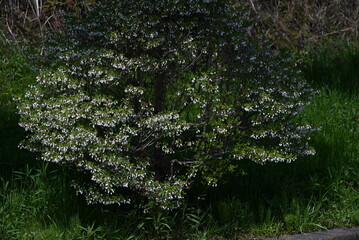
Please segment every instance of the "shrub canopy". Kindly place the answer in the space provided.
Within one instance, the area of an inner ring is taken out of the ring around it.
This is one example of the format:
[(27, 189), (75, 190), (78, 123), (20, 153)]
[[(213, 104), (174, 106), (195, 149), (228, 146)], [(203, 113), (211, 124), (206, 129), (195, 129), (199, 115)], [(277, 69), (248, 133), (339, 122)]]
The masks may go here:
[(271, 52), (268, 44), (259, 38), (250, 35), (253, 24), (247, 11), (234, 5), (230, 0), (187, 0), (139, 1), (122, 0), (100, 2), (86, 15), (68, 20), (65, 34), (53, 39), (47, 50), (49, 56), (55, 56), (58, 60), (54, 67), (43, 71), (22, 99), (19, 108), (21, 119), (20, 125), (30, 133), (21, 146), (32, 151), (41, 152), (41, 159), (72, 167), (78, 170), (86, 181), (78, 180), (75, 186), (80, 194), (84, 194), (90, 203), (116, 204), (129, 203), (140, 196), (146, 205), (155, 205), (167, 209), (179, 207), (185, 191), (196, 178), (201, 179), (210, 185), (216, 185), (221, 176), (236, 169), (236, 163), (242, 159), (249, 159), (258, 163), (273, 162), (291, 162), (299, 156), (314, 153), (307, 145), (307, 134), (313, 130), (310, 126), (298, 126), (292, 121), (308, 100), (312, 92), (290, 60)]

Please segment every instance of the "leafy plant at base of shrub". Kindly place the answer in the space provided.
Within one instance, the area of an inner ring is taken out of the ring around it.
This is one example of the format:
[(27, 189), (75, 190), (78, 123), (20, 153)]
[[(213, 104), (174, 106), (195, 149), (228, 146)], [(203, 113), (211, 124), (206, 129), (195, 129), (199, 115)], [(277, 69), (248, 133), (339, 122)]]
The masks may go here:
[(292, 121), (306, 103), (313, 92), (302, 79), (290, 60), (272, 53), (268, 45), (259, 38), (249, 37), (253, 24), (247, 11), (235, 7), (231, 1), (136, 1), (123, 0), (98, 3), (94, 9), (81, 18), (68, 20), (66, 35), (56, 38), (47, 50), (49, 55), (58, 57), (57, 68), (43, 71), (22, 99), (19, 107), (20, 125), (31, 133), (21, 147), (42, 153), (42, 160), (70, 166), (79, 170), (86, 181), (79, 180), (74, 185), (80, 193), (85, 195), (89, 203), (118, 204), (130, 203), (140, 195), (148, 207), (158, 206), (164, 209), (172, 209), (179, 206), (186, 190), (197, 176), (214, 187), (222, 175), (234, 171), (238, 160), (250, 159), (258, 163), (292, 161), (299, 155), (313, 154), (313, 150), (307, 145), (307, 136), (313, 129), (309, 126), (297, 126)]

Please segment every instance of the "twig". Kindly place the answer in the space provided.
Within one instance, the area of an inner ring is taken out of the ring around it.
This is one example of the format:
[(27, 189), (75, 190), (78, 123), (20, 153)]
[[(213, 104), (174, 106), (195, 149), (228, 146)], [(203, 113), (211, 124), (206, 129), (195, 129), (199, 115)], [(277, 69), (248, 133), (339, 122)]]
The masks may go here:
[(252, 7), (254, 12), (257, 13), (256, 7), (255, 6), (252, 0), (249, 0), (250, 3)]
[(10, 26), (9, 27), (9, 23), (10, 22), (6, 21), (6, 24), (9, 32), (14, 39), (16, 38), (16, 34), (13, 33)]

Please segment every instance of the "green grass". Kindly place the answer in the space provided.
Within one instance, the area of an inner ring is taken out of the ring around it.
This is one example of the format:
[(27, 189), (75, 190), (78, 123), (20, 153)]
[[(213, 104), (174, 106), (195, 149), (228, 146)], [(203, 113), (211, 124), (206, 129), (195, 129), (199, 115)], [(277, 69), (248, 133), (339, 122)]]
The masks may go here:
[(320, 88), (326, 86), (332, 89), (343, 91), (349, 94), (358, 94), (359, 90), (359, 43), (347, 42), (341, 39), (328, 39), (322, 46), (310, 49), (305, 51), (301, 50), (299, 55), (305, 66), (305, 75), (309, 82), (311, 82), (315, 87)]
[(121, 207), (92, 205), (88, 206), (81, 196), (76, 196), (71, 187), (71, 179), (75, 172), (57, 166), (36, 161), (34, 155), (17, 149), (17, 144), (26, 135), (17, 125), (17, 118), (14, 105), (11, 99), (24, 91), (26, 85), (34, 80), (35, 73), (31, 71), (29, 61), (19, 48), (11, 48), (4, 41), (0, 41), (0, 53), (3, 60), (0, 64), (0, 204), (0, 236), (4, 239), (196, 239), (249, 239), (339, 227), (359, 225), (359, 94), (357, 88), (359, 71), (358, 56), (359, 48), (352, 45), (343, 45), (335, 50), (327, 46), (314, 51), (306, 61), (304, 74), (321, 91), (306, 108), (299, 120), (322, 128), (314, 133), (311, 142), (317, 152), (316, 156), (303, 158), (293, 163), (267, 164), (263, 166), (247, 161), (240, 162), (241, 173), (225, 178), (220, 186), (214, 189), (205, 190), (198, 187), (188, 192), (188, 200), (181, 209), (171, 212), (152, 211), (145, 213), (134, 206)]
[(13, 101), (13, 99), (24, 93), (27, 85), (34, 81), (36, 74), (31, 68), (31, 61), (26, 56), (26, 54), (18, 45), (7, 43), (0, 34), (0, 173), (1, 175), (12, 173), (7, 169), (14, 167), (14, 166), (23, 164), (24, 160), (30, 158), (30, 154), (24, 151), (20, 151), (17, 147), (18, 143), (25, 137), (25, 133), (18, 125), (18, 117), (16, 114), (16, 107)]
[[(98, 226), (94, 226), (94, 220), (90, 224), (91, 214), (99, 209), (87, 207), (83, 202), (80, 206), (81, 201), (77, 201), (75, 194), (68, 186), (70, 182), (66, 180), (68, 179), (67, 174), (59, 169), (51, 170), (48, 164), (42, 163), (36, 170), (26, 167), (21, 171), (14, 171), (12, 178), (7, 181), (1, 178), (0, 193), (1, 200), (0, 209), (0, 233), (3, 239), (101, 239), (104, 234), (102, 228)], [(86, 217), (80, 214), (86, 213)]]

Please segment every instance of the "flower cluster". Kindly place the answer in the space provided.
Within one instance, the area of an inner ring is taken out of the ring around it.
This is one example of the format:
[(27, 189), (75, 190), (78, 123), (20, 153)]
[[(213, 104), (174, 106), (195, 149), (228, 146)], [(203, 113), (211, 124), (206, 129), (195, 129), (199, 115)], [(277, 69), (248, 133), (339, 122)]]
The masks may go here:
[[(32, 151), (40, 151), (42, 160), (73, 166), (86, 176), (88, 180), (73, 183), (79, 194), (85, 195), (89, 203), (118, 204), (130, 203), (137, 199), (142, 199), (144, 204), (170, 209), (178, 207), (185, 194), (198, 173), (210, 185), (215, 186), (220, 177), (234, 167), (239, 159), (249, 159), (259, 163), (272, 162), (291, 162), (299, 156), (314, 153), (307, 143), (309, 133), (314, 129), (310, 126), (298, 126), (292, 121), (309, 99), (313, 92), (303, 80), (291, 61), (271, 52), (268, 44), (248, 34), (254, 26), (247, 11), (235, 6), (234, 2), (226, 0), (134, 1), (123, 0), (97, 3), (93, 10), (80, 18), (68, 19), (65, 36), (58, 36), (49, 42), (46, 51), (50, 59), (57, 61), (56, 68), (44, 70), (22, 98), (18, 108), (21, 118), (20, 125), (29, 132), (28, 138), (21, 146)], [(256, 46), (259, 41), (263, 46)]]

